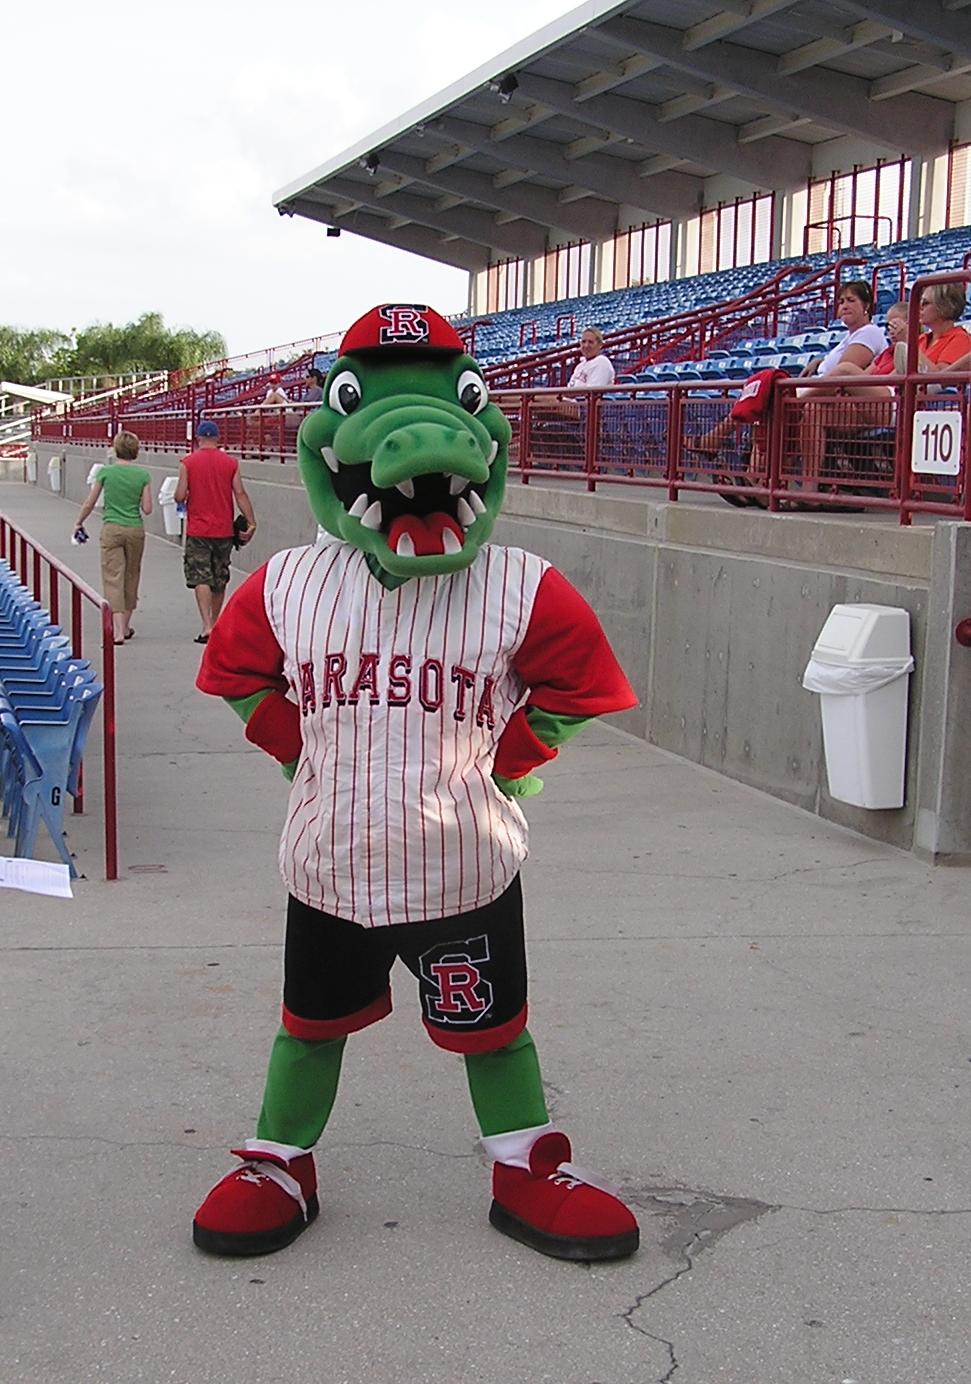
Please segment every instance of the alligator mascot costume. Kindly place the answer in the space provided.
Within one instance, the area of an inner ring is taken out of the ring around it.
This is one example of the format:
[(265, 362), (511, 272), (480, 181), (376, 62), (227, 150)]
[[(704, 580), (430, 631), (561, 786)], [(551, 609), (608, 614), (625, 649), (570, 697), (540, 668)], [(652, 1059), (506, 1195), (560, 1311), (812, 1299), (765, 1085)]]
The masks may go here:
[(398, 304), (375, 307), (349, 329), (325, 385), (323, 401), (299, 429), (299, 467), (321, 535), (314, 545), (282, 551), (246, 580), (227, 605), (210, 637), (197, 682), (202, 691), (224, 697), (246, 723), (246, 737), (279, 761), (292, 784), (280, 851), (281, 870), (289, 893), (282, 1023), (273, 1045), (256, 1136), (232, 1151), (243, 1161), (217, 1183), (196, 1213), (193, 1238), (201, 1249), (224, 1255), (263, 1255), (291, 1243), (319, 1214), (314, 1153), (333, 1106), (346, 1038), (391, 1012), (389, 973), (398, 956), (417, 978), (425, 1028), (435, 1045), (463, 1056), (484, 1152), (493, 1165), (492, 1225), (546, 1255), (584, 1261), (622, 1258), (638, 1248), (638, 1223), (612, 1192), (571, 1163), (570, 1140), (549, 1121), (535, 1047), (529, 1033), (520, 869), (527, 852), (527, 825), (518, 801), (542, 787), (531, 773), (592, 717), (629, 708), (636, 700), (589, 605), (553, 567), (530, 552), (487, 544), (503, 497), (511, 426), (490, 399), (482, 373), (449, 323), (428, 307)]

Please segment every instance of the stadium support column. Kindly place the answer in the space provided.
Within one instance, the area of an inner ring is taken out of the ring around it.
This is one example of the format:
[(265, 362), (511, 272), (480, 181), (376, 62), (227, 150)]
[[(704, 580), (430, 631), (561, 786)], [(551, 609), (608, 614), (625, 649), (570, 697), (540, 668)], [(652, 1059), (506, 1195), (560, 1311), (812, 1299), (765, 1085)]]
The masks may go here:
[(929, 183), (934, 179), (935, 159), (925, 159), (915, 155), (911, 162), (911, 176), (904, 239), (914, 239), (926, 233), (922, 214), (924, 207), (928, 205)]
[(917, 778), (917, 807), (914, 834), (915, 853), (928, 860), (966, 865), (971, 862), (971, 775), (968, 771), (969, 758), (967, 728), (971, 714), (971, 650), (955, 641), (955, 626), (971, 613), (971, 524), (939, 523), (934, 525), (923, 666), (925, 670), (915, 710), (920, 722), (917, 735), (910, 740), (920, 746)]
[(669, 277), (672, 281), (687, 276), (688, 272), (686, 264), (687, 220), (680, 218), (672, 221), (672, 226), (670, 240), (670, 254)]

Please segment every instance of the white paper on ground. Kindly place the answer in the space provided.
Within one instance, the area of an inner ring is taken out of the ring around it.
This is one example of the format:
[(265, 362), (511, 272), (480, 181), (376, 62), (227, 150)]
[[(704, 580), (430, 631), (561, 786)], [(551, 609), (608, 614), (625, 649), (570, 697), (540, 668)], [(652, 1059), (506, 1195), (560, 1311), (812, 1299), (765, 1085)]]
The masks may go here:
[(66, 864), (0, 856), (0, 888), (13, 888), (33, 893), (72, 899), (70, 872)]

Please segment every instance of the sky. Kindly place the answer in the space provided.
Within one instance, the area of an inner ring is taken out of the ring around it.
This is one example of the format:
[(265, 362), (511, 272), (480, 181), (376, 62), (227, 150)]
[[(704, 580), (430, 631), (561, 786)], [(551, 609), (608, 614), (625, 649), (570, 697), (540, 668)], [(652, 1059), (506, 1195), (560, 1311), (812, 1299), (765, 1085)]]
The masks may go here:
[(233, 355), (341, 330), (377, 301), (426, 301), (447, 314), (465, 310), (467, 273), (350, 235), (328, 240), (324, 227), (299, 217), (279, 217), (271, 195), (572, 8), (578, 0), (494, 0), (485, 5), (456, 4), (453, 0), (357, 0), (357, 4), (182, 0), (153, 7), (115, 0), (50, 0), (42, 5), (17, 5), (5, 20), (0, 119), (5, 134), (5, 175), (0, 193), (0, 325), (76, 330), (96, 322), (128, 322), (148, 311), (161, 311), (167, 326), (220, 331)]

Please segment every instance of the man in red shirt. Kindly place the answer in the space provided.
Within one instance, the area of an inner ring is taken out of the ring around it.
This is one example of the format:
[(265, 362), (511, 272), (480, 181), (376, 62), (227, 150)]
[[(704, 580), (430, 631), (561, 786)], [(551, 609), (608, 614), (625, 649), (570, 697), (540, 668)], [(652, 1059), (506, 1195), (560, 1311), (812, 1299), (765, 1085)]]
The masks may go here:
[(184, 546), (184, 569), (187, 587), (194, 590), (203, 629), (194, 642), (205, 644), (222, 607), (230, 572), (230, 561), (234, 540), (234, 511), (237, 504), (248, 525), (239, 535), (240, 544), (248, 542), (255, 532), (256, 522), (252, 505), (239, 473), (238, 462), (218, 447), (219, 431), (216, 423), (204, 420), (197, 427), (198, 448), (181, 460), (175, 500), (187, 503), (186, 536)]

